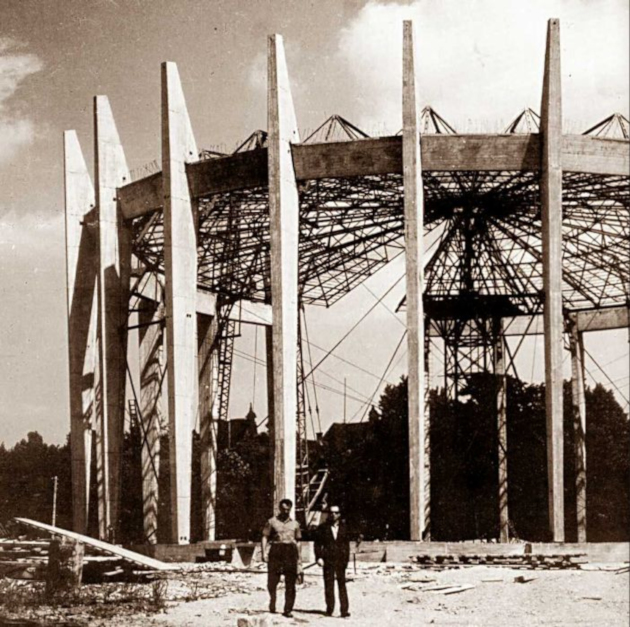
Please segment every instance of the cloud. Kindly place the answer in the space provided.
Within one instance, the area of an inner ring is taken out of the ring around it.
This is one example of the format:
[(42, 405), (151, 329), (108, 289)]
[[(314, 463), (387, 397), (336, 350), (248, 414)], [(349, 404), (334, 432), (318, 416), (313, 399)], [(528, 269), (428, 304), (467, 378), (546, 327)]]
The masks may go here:
[(0, 38), (0, 138), (0, 164), (10, 160), (21, 146), (31, 143), (35, 135), (35, 128), (33, 122), (16, 105), (14, 97), (24, 79), (42, 69), (43, 65), (40, 59), (36, 55), (23, 51), (24, 46), (11, 38)]
[(595, 3), (582, 0), (532, 0), (528, 2), (497, 0), (418, 0), (408, 4), (368, 2), (338, 35), (337, 58), (349, 75), (348, 88), (356, 94), (357, 122), (369, 131), (385, 127), (388, 132), (396, 132), (401, 126), (402, 20), (412, 19), (416, 27), (421, 103), (431, 105), (459, 130), (497, 132), (528, 105), (539, 110), (547, 19), (558, 16), (561, 21), (562, 64), (565, 119), (588, 126), (614, 111), (628, 110), (628, 8), (625, 0), (605, 0)]

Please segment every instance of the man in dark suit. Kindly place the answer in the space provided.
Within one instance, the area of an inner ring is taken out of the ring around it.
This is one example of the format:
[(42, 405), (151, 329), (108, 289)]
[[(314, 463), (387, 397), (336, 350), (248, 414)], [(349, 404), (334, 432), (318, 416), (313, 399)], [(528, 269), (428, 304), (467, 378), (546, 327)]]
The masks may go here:
[(340, 507), (332, 504), (329, 509), (330, 516), (323, 524), (318, 527), (315, 544), (315, 556), (318, 564), (323, 567), (326, 608), (326, 614), (332, 616), (335, 604), (334, 581), (337, 580), (341, 613), (341, 617), (350, 617), (349, 604), (346, 586), (346, 570), (349, 562), (350, 552), (349, 540), (345, 524), (341, 519)]

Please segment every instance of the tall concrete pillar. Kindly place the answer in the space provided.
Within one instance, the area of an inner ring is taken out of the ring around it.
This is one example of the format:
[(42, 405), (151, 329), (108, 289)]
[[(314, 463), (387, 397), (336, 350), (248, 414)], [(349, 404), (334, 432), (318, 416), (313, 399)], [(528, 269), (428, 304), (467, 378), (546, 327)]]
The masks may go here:
[(418, 110), (416, 61), (413, 24), (405, 20), (403, 36), (403, 169), (405, 236), (407, 338), (408, 352), (408, 396), (410, 479), (410, 540), (423, 540), (426, 528), (425, 503), (425, 419), (424, 396), (425, 392), (424, 371), (424, 330), (422, 293), (423, 289), (423, 191)]
[(86, 535), (89, 507), (90, 477), (95, 396), (95, 387), (99, 374), (96, 350), (98, 243), (98, 237), (94, 190), (75, 131), (66, 131), (64, 135), (64, 171), (68, 326), (70, 416), (72, 468), (73, 530)]
[(198, 154), (176, 64), (162, 63), (162, 172), (164, 203), (164, 231), (167, 343), (171, 495), (171, 535), (173, 543), (186, 544), (190, 539), (190, 516), (192, 441), (192, 431), (198, 406), (196, 296), (197, 279), (196, 212), (190, 192), (186, 172), (186, 163), (196, 161)]
[(203, 540), (215, 540), (216, 534), (217, 453), (218, 423), (220, 416), (219, 349), (219, 321), (216, 309), (214, 316), (198, 314), (199, 360), (199, 417), (200, 421), (201, 469), (201, 491), (202, 525)]
[(544, 304), (544, 331), (547, 433), (548, 494), (550, 529), (554, 542), (564, 542), (563, 430), (563, 375), (562, 371), (563, 353), (562, 269), (562, 115), (559, 19), (550, 19), (548, 25), (541, 112), (542, 168), (540, 185), (541, 189)]
[(498, 318), (493, 320), (493, 331), (492, 335), (494, 342), (493, 360), (494, 364), (494, 372), (497, 382), (496, 405), (497, 409), (498, 477), (499, 530), (499, 541), (505, 543), (509, 542), (508, 486), (507, 459), (507, 384), (506, 361), (506, 350), (502, 319)]
[(140, 398), (140, 411), (142, 446), (141, 454), (143, 512), (143, 527), (145, 542), (157, 544), (159, 491), (161, 418), (163, 414), (162, 399), (165, 372), (161, 357), (164, 335), (163, 331), (164, 315), (163, 303), (145, 299), (139, 299), (139, 322)]
[(120, 213), (117, 198), (117, 188), (129, 182), (129, 172), (108, 99), (104, 96), (96, 96), (94, 102), (96, 194), (99, 231), (99, 320), (98, 325), (101, 373), (101, 411), (97, 434), (99, 502), (99, 534), (101, 538), (116, 539), (119, 522), (119, 514), (124, 423), (128, 310), (131, 263), (131, 234)]
[(273, 373), (274, 394), (273, 399), (274, 461), (274, 503), (283, 498), (295, 500), (296, 460), (297, 380), (299, 200), (290, 143), (300, 142), (290, 87), (282, 37), (275, 34), (269, 38), (268, 51), (268, 162), (271, 264)]
[(586, 473), (586, 416), (583, 332), (578, 331), (576, 321), (570, 321), (570, 344), (572, 371), (572, 411), (575, 457), (576, 491), (577, 537), (578, 542), (587, 542)]

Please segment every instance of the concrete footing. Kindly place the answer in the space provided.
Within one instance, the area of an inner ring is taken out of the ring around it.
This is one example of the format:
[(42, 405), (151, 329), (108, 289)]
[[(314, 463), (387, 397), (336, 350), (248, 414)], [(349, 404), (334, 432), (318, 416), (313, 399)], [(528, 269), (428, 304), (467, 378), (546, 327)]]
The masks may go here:
[[(433, 542), (389, 541), (387, 542), (373, 542), (351, 543), (351, 554), (356, 556), (356, 562), (380, 562), (405, 563), (417, 555), (471, 555), (516, 556), (531, 553), (539, 555), (548, 555), (585, 554), (588, 561), (598, 563), (613, 563), (630, 562), (630, 543), (535, 543), (517, 542), (511, 543), (463, 542)], [(207, 549), (226, 547), (232, 550), (232, 565), (239, 567), (247, 567), (251, 564), (260, 562), (260, 543), (223, 540), (186, 545), (168, 544), (146, 545), (131, 546), (131, 549), (145, 555), (168, 562), (195, 562), (198, 557), (205, 557)], [(301, 542), (302, 564), (311, 564), (314, 560), (313, 542)]]

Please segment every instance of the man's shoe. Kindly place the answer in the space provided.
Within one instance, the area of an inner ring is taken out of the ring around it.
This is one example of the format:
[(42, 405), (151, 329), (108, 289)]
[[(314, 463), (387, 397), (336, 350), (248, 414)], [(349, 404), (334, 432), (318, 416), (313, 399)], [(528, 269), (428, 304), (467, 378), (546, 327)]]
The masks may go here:
[(276, 613), (276, 608), (274, 604), (270, 604), (269, 607), (269, 612), (272, 613)]
[(331, 616), (333, 615), (333, 611), (331, 610), (326, 610), (325, 614), (327, 615), (325, 616)]
[(293, 616), (294, 615), (290, 612), (283, 612), (283, 616), (288, 618), (292, 618)]
[(344, 612), (346, 613), (342, 613), (341, 616), (343, 618), (347, 618), (351, 616), (352, 615), (348, 612)]

